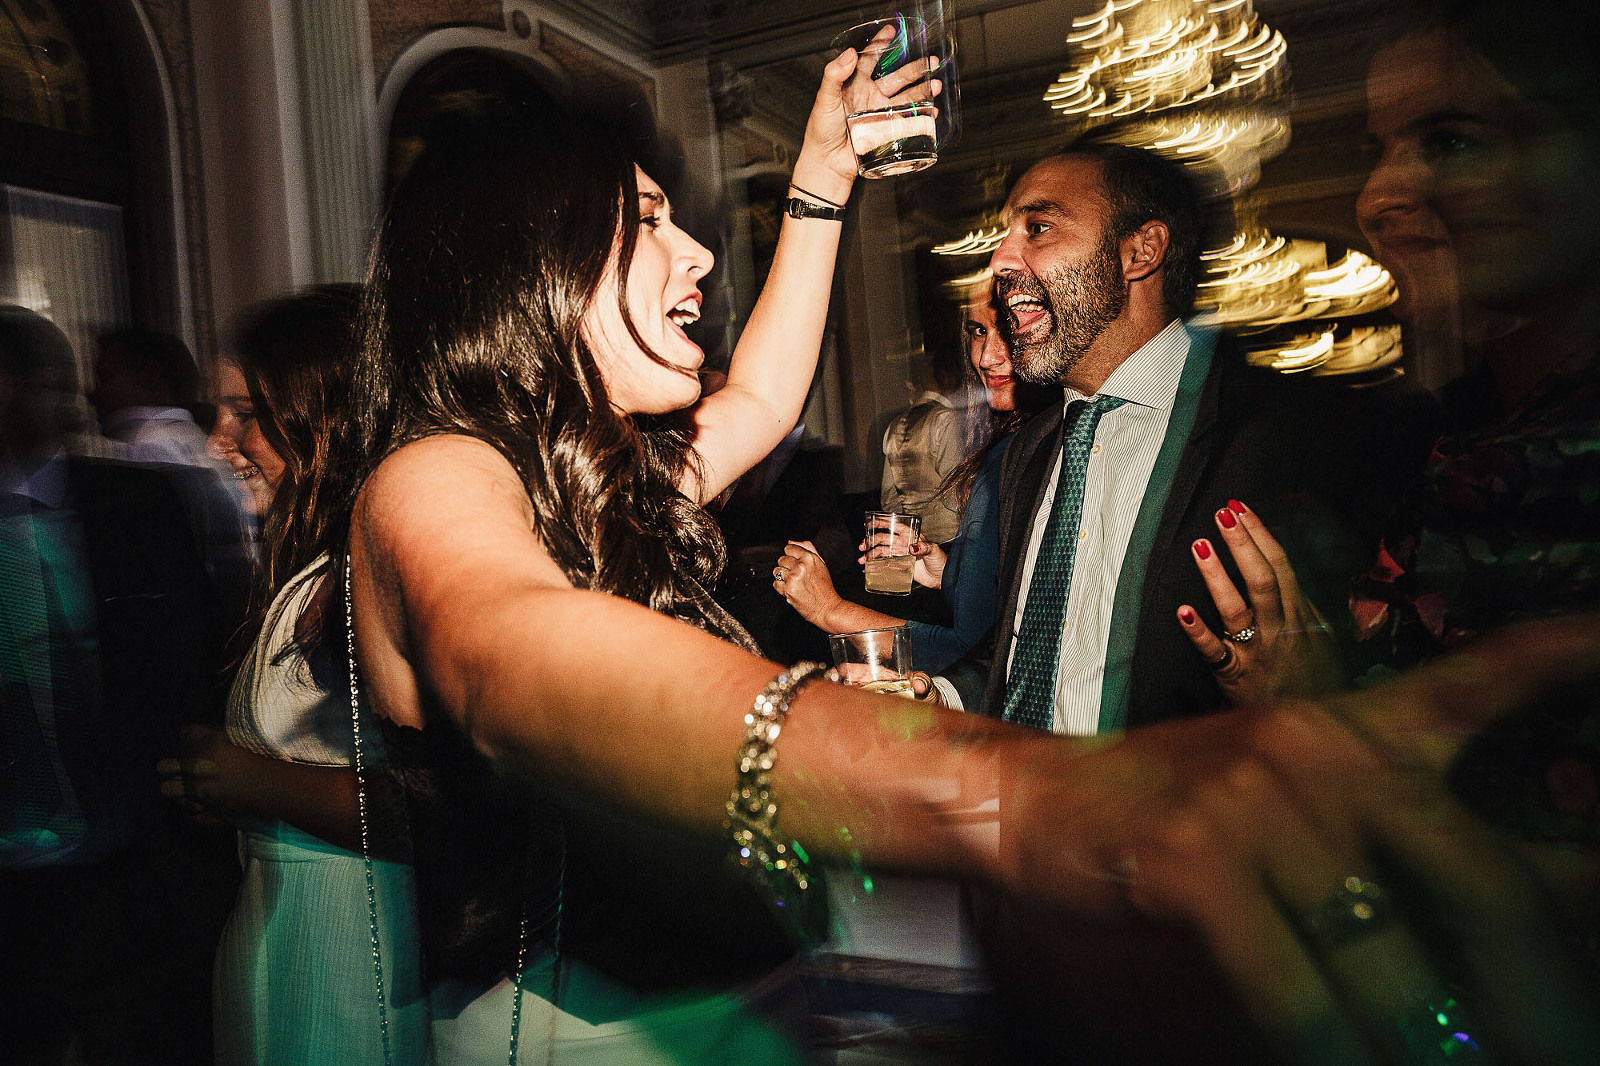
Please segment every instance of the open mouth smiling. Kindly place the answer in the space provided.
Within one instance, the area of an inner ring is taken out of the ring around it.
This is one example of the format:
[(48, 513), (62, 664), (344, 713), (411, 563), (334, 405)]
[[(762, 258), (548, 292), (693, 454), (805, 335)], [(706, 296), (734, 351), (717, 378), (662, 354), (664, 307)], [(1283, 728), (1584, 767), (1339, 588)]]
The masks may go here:
[(666, 315), (667, 319), (681, 331), (687, 326), (694, 325), (700, 318), (700, 306), (702, 298), (698, 293), (679, 301)]
[(1029, 332), (1051, 320), (1051, 311), (1042, 296), (1026, 292), (1012, 292), (1004, 297), (1004, 304), (1010, 317), (1011, 334), (1017, 337)]

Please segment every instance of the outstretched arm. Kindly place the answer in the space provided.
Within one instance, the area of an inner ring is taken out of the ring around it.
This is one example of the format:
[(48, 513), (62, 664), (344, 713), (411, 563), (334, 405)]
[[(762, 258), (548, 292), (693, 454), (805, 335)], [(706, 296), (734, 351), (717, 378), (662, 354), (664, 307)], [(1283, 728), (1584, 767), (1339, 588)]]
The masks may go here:
[[(771, 451), (798, 420), (819, 355), (842, 226), (840, 222), (813, 218), (796, 219), (784, 216), (769, 277), (734, 350), (726, 385), (695, 408), (696, 447), (703, 469), (684, 472), (684, 493), (704, 504)], [(795, 186), (840, 205), (847, 203), (857, 169), (846, 135), (841, 87), (854, 67), (854, 52), (845, 52), (826, 67), (792, 177)]]
[[(725, 386), (697, 405), (695, 448), (704, 469), (686, 471), (680, 489), (691, 498), (705, 504), (769, 453), (794, 426), (801, 413), (819, 357), (842, 226), (838, 221), (784, 216), (769, 276), (735, 349)], [(841, 87), (855, 68), (858, 53), (848, 49), (825, 68), (793, 172), (790, 192), (805, 200), (847, 204), (858, 166), (847, 135)], [(882, 92), (889, 97), (927, 72), (923, 62), (911, 63), (877, 80)]]
[[(1491, 828), (1463, 807), (1442, 774), (1473, 726), (1550, 697), (1570, 716), (1578, 691), (1595, 703), (1600, 622), (1591, 619), (1527, 625), (1372, 690), (1256, 715), (1252, 741), (1229, 767), (1195, 792), (1187, 809), (1139, 847), (1131, 899), (1143, 909), (1197, 929), (1284, 1062), (1402, 1064), (1453, 1061), (1524, 1063), (1591, 1061), (1600, 1045), (1600, 987), (1580, 945), (1592, 941), (1600, 859), (1591, 828), (1587, 844), (1520, 841)], [(1574, 930), (1563, 918), (1562, 902), (1583, 899), (1584, 926)], [(1537, 782), (1506, 781), (1506, 794)]]
[[(530, 506), (512, 467), (490, 446), (467, 438), (434, 437), (408, 445), (386, 460), (364, 489), (356, 510), (351, 543), (355, 629), (363, 681), (376, 711), (409, 726), (447, 716), (500, 768), (570, 792), (713, 833), (720, 832), (753, 699), (780, 667), (707, 634), (620, 598), (571, 587), (532, 531)], [(816, 854), (850, 854), (838, 831), (849, 827), (855, 847), (877, 864), (972, 878), (995, 877), (995, 756), (1007, 745), (1032, 741), (1023, 730), (824, 683), (814, 683), (802, 691), (776, 749), (782, 827)]]
[[(1441, 929), (1407, 923), (1432, 898), (1461, 899), (1480, 882), (1431, 865), (1451, 840), (1442, 775), (1463, 741), (1478, 728), (1577, 676), (1593, 680), (1600, 657), (1600, 625), (1590, 620), (1526, 628), (1384, 686), (1324, 704), (1287, 703), (1075, 741), (817, 682), (802, 690), (775, 746), (779, 828), (816, 856), (859, 852), (866, 863), (982, 881), (1081, 919), (1135, 905), (1165, 920), (1178, 916), (1206, 937), (1265, 1025), (1293, 1052), (1300, 1025), (1332, 1011), (1349, 1047), (1405, 1011), (1408, 988), (1390, 982), (1361, 987), (1363, 965), (1331, 970), (1297, 923), (1318, 919), (1322, 876), (1383, 876), (1364, 863), (1386, 846), (1407, 876), (1384, 887), (1420, 893), (1391, 912), (1392, 927), (1432, 943)], [(514, 470), (488, 444), (438, 436), (397, 451), (368, 483), (357, 509), (352, 543), (357, 650), (375, 710), (406, 722), (445, 714), (502, 769), (651, 816), (718, 834), (752, 697), (778, 667), (636, 604), (568, 586), (531, 531), (529, 508)], [(1537, 988), (1492, 980), (1494, 956), (1460, 975), (1509, 1008)], [(1526, 910), (1463, 911), (1475, 944), (1498, 929), (1518, 935)], [(1507, 1010), (1504, 1046), (1541, 1037)], [(1415, 825), (1374, 820), (1417, 802)], [(1527, 877), (1512, 863), (1483, 868), (1492, 877)], [(1380, 963), (1394, 941), (1373, 940)]]

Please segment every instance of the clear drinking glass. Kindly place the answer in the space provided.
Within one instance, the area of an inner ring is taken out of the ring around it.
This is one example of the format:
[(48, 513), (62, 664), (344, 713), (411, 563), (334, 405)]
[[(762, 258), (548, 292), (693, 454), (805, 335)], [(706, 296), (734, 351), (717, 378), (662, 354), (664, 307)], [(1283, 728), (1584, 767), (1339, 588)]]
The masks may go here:
[(845, 683), (871, 691), (899, 695), (913, 699), (911, 648), (908, 632), (903, 626), (829, 635), (829, 642), (835, 666)]
[(834, 50), (857, 49), (857, 66), (843, 88), (849, 134), (862, 177), (879, 178), (921, 170), (936, 162), (938, 150), (954, 133), (954, 101), (958, 98), (954, 79), (953, 50), (945, 32), (942, 0), (909, 0), (896, 6), (897, 14), (859, 24), (833, 38)]
[(907, 595), (912, 591), (915, 560), (911, 550), (920, 533), (920, 517), (916, 515), (873, 511), (865, 514), (865, 586), (868, 591), (892, 595)]

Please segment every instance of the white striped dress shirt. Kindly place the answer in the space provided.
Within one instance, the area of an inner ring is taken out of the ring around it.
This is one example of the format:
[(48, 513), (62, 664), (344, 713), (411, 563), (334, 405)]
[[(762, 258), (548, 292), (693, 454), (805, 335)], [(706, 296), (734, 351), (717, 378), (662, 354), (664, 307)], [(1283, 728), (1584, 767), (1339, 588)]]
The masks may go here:
[[(1161, 448), (1192, 339), (1177, 318), (1113, 370), (1099, 392), (1128, 402), (1103, 416), (1098, 426), (1087, 469), (1080, 527), (1064, 626), (1055, 693), (1054, 732), (1087, 737), (1097, 732), (1113, 604), (1123, 560), (1153, 468)], [(1032, 521), (1012, 633), (1019, 631), (1042, 535), (1053, 505), (1061, 462), (1058, 450), (1045, 493)], [(1065, 402), (1089, 398), (1068, 387)]]

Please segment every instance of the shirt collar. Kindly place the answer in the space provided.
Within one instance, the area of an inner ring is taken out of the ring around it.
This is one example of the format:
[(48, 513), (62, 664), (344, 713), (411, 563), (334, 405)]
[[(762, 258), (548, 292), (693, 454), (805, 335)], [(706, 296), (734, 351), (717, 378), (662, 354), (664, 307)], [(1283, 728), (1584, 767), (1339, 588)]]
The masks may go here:
[(66, 501), (68, 490), (68, 460), (65, 450), (58, 450), (29, 471), (9, 459), (0, 459), (0, 493), (22, 496), (50, 509), (60, 509)]
[[(1172, 410), (1184, 367), (1192, 346), (1192, 337), (1181, 319), (1174, 319), (1167, 326), (1119, 364), (1103, 384), (1098, 395), (1115, 397), (1142, 407), (1167, 411)], [(1068, 386), (1065, 391), (1068, 402), (1088, 397)]]
[(193, 416), (186, 408), (175, 406), (130, 406), (111, 413), (101, 420), (102, 432), (128, 423), (158, 421), (166, 422), (183, 421), (193, 422)]

